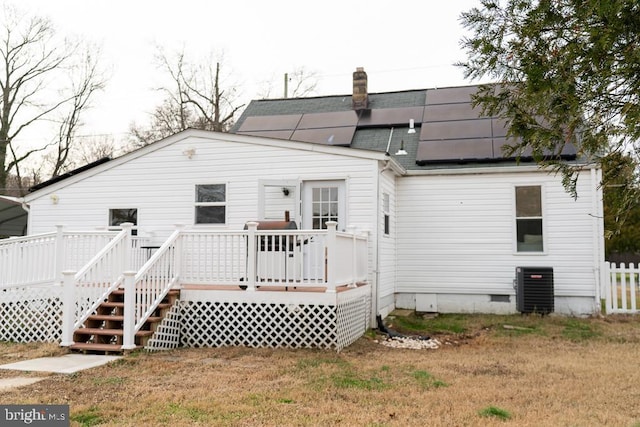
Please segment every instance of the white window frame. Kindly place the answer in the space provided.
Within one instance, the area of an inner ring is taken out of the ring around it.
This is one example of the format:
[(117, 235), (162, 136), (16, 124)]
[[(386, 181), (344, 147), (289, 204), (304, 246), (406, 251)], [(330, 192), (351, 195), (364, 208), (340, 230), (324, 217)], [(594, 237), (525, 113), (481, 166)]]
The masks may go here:
[(302, 182), (302, 200), (303, 204), (302, 215), (302, 224), (304, 229), (312, 229), (313, 217), (313, 195), (312, 197), (313, 188), (338, 187), (338, 230), (344, 231), (348, 222), (348, 211), (346, 201), (346, 195), (348, 191), (348, 179), (333, 179), (331, 180), (306, 180)]
[[(548, 234), (546, 231), (546, 223), (545, 219), (546, 215), (545, 208), (545, 195), (546, 193), (544, 184), (534, 183), (523, 183), (514, 185), (512, 189), (513, 205), (513, 235), (514, 253), (517, 255), (546, 255), (548, 246)], [(541, 220), (542, 246), (541, 250), (529, 251), (522, 250), (519, 248), (518, 235), (518, 220)], [(541, 214), (540, 216), (518, 217), (517, 206), (517, 189), (522, 187), (538, 187), (540, 190), (540, 202)]]
[[(213, 182), (215, 183), (208, 183), (196, 184), (194, 187), (194, 194), (195, 198), (194, 205), (194, 215), (193, 222), (195, 226), (224, 226), (227, 224), (228, 214), (228, 183)], [(224, 186), (224, 201), (216, 202), (198, 202), (198, 187), (203, 186), (216, 186), (214, 185)], [(198, 215), (197, 214), (198, 208), (203, 207), (211, 207), (214, 206), (220, 206), (224, 207), (224, 222), (203, 222), (201, 223), (197, 222)]]
[(113, 211), (118, 210), (135, 210), (136, 219), (133, 223), (133, 226), (131, 234), (135, 236), (137, 233), (137, 228), (139, 220), (139, 209), (136, 207), (132, 207), (128, 208), (108, 208), (108, 230), (120, 230), (122, 229), (120, 225), (127, 222), (132, 222), (130, 221), (124, 221), (119, 224), (115, 225), (112, 224), (113, 220)]
[(382, 204), (383, 222), (382, 227), (383, 225), (383, 236), (391, 236), (391, 226), (390, 203), (390, 194), (386, 192), (382, 192)]

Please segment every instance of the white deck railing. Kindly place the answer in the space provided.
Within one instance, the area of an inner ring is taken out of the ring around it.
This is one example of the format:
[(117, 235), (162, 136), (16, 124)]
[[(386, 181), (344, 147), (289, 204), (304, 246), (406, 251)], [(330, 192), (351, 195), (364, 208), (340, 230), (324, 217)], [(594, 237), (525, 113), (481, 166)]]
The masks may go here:
[(124, 276), (125, 299), (124, 314), (123, 350), (135, 348), (135, 333), (140, 330), (147, 320), (154, 312), (172, 287), (178, 283), (180, 270), (179, 269), (182, 252), (181, 247), (181, 230), (177, 229), (169, 238), (151, 257), (136, 274), (134, 271), (125, 271)]
[(631, 264), (627, 265), (623, 263), (618, 266), (614, 263), (605, 263), (604, 269), (605, 273), (603, 284), (602, 294), (605, 302), (605, 308), (606, 314), (611, 314), (615, 313), (620, 314), (629, 314), (640, 313), (640, 265)]
[(338, 286), (353, 285), (367, 279), (368, 245), (366, 236), (337, 232), (335, 222), (327, 222), (328, 230), (257, 230), (257, 223), (249, 223), (248, 230), (230, 231), (177, 230), (161, 247), (144, 245), (144, 240), (131, 235), (131, 226), (123, 226), (123, 231), (65, 232), (60, 228), (54, 233), (11, 239), (0, 243), (0, 288), (58, 285), (62, 284), (62, 344), (72, 344), (73, 333), (114, 289), (125, 285), (125, 325), (124, 348), (133, 348), (133, 336), (153, 313), (171, 288), (180, 284), (197, 284), (223, 286), (249, 291), (266, 290), (274, 287), (323, 288), (327, 292), (335, 292)]
[(54, 282), (56, 277), (56, 246), (62, 243), (58, 238), (57, 232), (43, 234), (24, 237), (14, 237), (0, 241), (0, 286), (7, 287), (14, 285), (21, 286)]
[(257, 230), (257, 223), (249, 223), (247, 230), (235, 231), (184, 231), (181, 238), (182, 260), (180, 282), (184, 284), (216, 285), (220, 286), (241, 287), (251, 291), (259, 288), (280, 287), (325, 287), (327, 291), (335, 291), (336, 286), (354, 284), (359, 281), (365, 281), (367, 276), (367, 237), (353, 234), (336, 232), (336, 223), (329, 222), (327, 230)]
[(135, 349), (135, 334), (155, 311), (172, 287), (180, 283), (226, 286), (254, 291), (259, 287), (325, 287), (327, 292), (335, 292), (338, 285), (352, 285), (367, 278), (367, 237), (344, 233), (336, 233), (336, 222), (327, 222), (328, 229), (316, 231), (280, 230), (257, 230), (257, 223), (248, 223), (248, 230), (234, 231), (178, 230), (159, 248), (136, 274), (132, 271), (124, 272), (125, 299), (123, 349)]
[(56, 232), (22, 237), (14, 237), (0, 241), (0, 286), (21, 286), (33, 284), (51, 284), (62, 282), (62, 270), (78, 270), (84, 265), (118, 233), (107, 231), (71, 232), (63, 231), (62, 226), (58, 226)]
[(123, 229), (87, 263), (77, 272), (70, 270), (63, 271), (63, 308), (62, 345), (71, 345), (73, 341), (73, 331), (81, 326), (85, 321), (98, 307), (102, 302), (106, 300), (109, 294), (123, 283), (123, 273), (129, 263), (131, 248), (131, 225), (123, 225)]

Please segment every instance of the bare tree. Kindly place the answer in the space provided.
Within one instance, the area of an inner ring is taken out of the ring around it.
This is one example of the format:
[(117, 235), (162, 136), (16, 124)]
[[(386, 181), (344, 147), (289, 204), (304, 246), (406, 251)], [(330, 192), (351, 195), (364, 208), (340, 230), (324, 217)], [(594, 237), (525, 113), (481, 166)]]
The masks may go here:
[(97, 57), (92, 54), (92, 50), (87, 50), (83, 56), (78, 67), (75, 68), (76, 73), (72, 73), (71, 82), (71, 89), (73, 97), (67, 105), (66, 110), (59, 123), (57, 137), (55, 142), (56, 150), (51, 175), (53, 177), (57, 176), (68, 168), (74, 166), (67, 164), (74, 147), (76, 140), (76, 135), (78, 128), (82, 125), (81, 118), (82, 113), (85, 112), (90, 105), (91, 97), (98, 91), (104, 89), (105, 81), (98, 67)]
[(73, 157), (83, 164), (88, 164), (107, 157), (114, 158), (121, 150), (117, 145), (112, 135), (102, 135), (93, 137), (81, 144), (76, 144)]
[(190, 110), (186, 109), (184, 105), (171, 98), (166, 98), (161, 105), (157, 106), (151, 116), (151, 122), (147, 127), (143, 127), (135, 123), (131, 124), (129, 130), (131, 137), (131, 143), (133, 148), (138, 148), (181, 131), (189, 127), (192, 120)]
[(223, 74), (220, 56), (216, 59), (212, 53), (200, 63), (192, 63), (187, 60), (184, 49), (169, 55), (159, 47), (157, 57), (158, 63), (167, 73), (170, 78), (171, 85), (158, 88), (164, 95), (164, 101), (152, 112), (151, 125), (146, 129), (134, 123), (129, 129), (135, 145), (142, 146), (188, 128), (195, 128), (222, 132), (227, 131), (232, 125), (235, 114), (244, 106), (238, 104), (238, 95), (237, 86), (233, 84), (225, 84), (226, 78)]
[[(283, 98), (293, 97), (293, 98), (309, 96), (316, 94), (318, 75), (316, 71), (306, 69), (304, 66), (296, 67), (291, 73), (285, 73), (282, 95)], [(272, 78), (272, 79), (263, 83), (263, 87), (258, 91), (258, 97), (264, 99), (281, 96), (276, 92), (276, 88), (280, 86), (279, 79)]]
[[(51, 118), (53, 112), (59, 111), (65, 105), (80, 100), (73, 110), (77, 112), (86, 107), (88, 95), (85, 91), (80, 95), (61, 86), (62, 76), (69, 75), (78, 46), (59, 38), (50, 21), (45, 18), (27, 15), (10, 6), (5, 5), (1, 11), (3, 23), (0, 27), (0, 96), (2, 96), (0, 108), (0, 189), (6, 188), (8, 175), (12, 170), (19, 187), (23, 182), (20, 165), (33, 154), (49, 147), (52, 143), (36, 147), (26, 145), (19, 147), (17, 137), (33, 124)], [(78, 125), (77, 118), (73, 119), (72, 129)], [(75, 89), (84, 90), (81, 85)]]
[(312, 95), (315, 93), (317, 85), (317, 72), (303, 68), (305, 67), (298, 67), (292, 72), (287, 74), (288, 80), (288, 90), (287, 96), (295, 97), (303, 97)]

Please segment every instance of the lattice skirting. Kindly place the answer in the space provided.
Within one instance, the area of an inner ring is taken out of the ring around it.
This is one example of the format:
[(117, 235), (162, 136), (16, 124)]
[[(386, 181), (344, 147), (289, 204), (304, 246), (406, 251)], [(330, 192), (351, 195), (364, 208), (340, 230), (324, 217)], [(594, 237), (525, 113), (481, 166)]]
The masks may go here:
[(181, 343), (186, 346), (195, 347), (243, 346), (252, 347), (291, 347), (295, 348), (308, 347), (330, 348), (336, 346), (336, 314), (334, 306), (264, 303), (227, 302), (184, 302), (182, 308), (182, 324)]
[(27, 342), (53, 342), (60, 341), (62, 330), (62, 311), (61, 288), (57, 286), (32, 286), (26, 287), (7, 288), (0, 290), (0, 341)]
[(151, 351), (171, 349), (180, 345), (188, 347), (220, 347), (225, 346), (311, 348), (333, 348), (339, 351), (361, 337), (370, 326), (370, 315), (371, 299), (369, 285), (360, 288), (337, 294), (336, 305), (318, 304), (289, 304), (273, 302), (191, 301), (177, 301), (145, 348)]
[(338, 351), (354, 342), (365, 333), (370, 326), (371, 298), (370, 291), (370, 287), (366, 286), (355, 290), (338, 294), (337, 315), (337, 339), (336, 346)]
[(167, 314), (157, 327), (156, 331), (145, 347), (146, 350), (150, 351), (167, 350), (174, 349), (180, 346), (180, 332), (182, 328), (181, 319), (182, 321), (180, 301), (176, 301)]

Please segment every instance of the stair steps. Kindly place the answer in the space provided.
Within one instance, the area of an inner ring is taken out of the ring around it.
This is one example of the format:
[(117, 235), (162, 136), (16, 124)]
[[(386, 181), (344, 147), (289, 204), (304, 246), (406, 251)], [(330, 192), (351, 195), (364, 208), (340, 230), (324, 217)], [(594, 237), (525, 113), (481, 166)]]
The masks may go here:
[[(74, 352), (97, 354), (122, 354), (123, 337), (124, 333), (123, 327), (124, 317), (124, 290), (117, 289), (110, 294), (108, 300), (104, 302), (97, 308), (96, 313), (89, 316), (85, 322), (85, 327), (79, 328), (74, 331), (74, 343), (68, 348)], [(179, 297), (179, 290), (171, 290), (139, 331), (135, 335), (134, 340), (135, 348), (127, 351), (143, 348), (154, 333), (158, 325)]]

